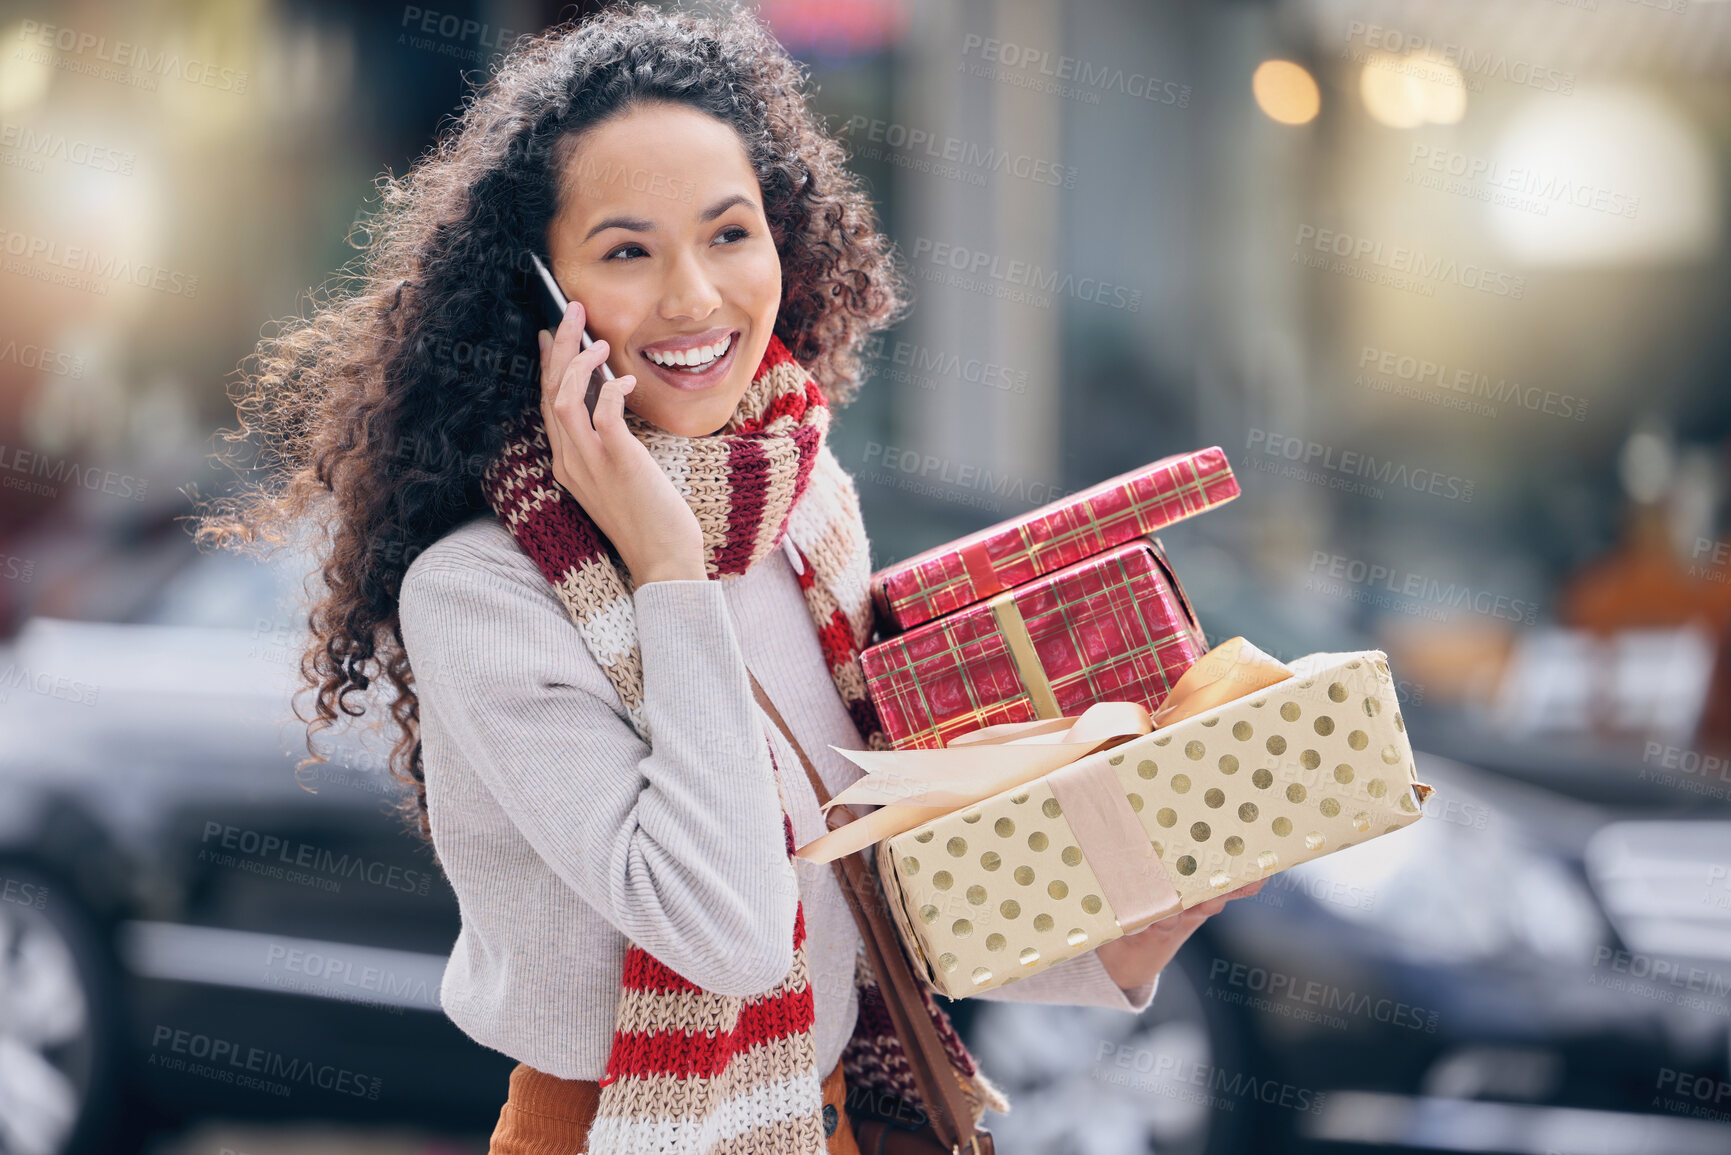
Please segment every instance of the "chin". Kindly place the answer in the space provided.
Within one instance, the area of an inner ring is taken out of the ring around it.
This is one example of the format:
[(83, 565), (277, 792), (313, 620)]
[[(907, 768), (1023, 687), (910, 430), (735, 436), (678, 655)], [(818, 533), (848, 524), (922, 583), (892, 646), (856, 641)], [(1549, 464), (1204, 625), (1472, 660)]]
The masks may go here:
[(684, 437), (702, 437), (716, 433), (727, 423), (737, 405), (737, 400), (726, 412), (718, 414), (708, 406), (696, 406), (680, 407), (658, 417), (643, 415), (653, 424), (671, 434)]
[(670, 406), (661, 415), (665, 420), (649, 419), (670, 433), (686, 437), (703, 437), (718, 433), (733, 416), (746, 390), (743, 386), (737, 390), (730, 390), (726, 399), (716, 398), (699, 399), (676, 394), (670, 398)]

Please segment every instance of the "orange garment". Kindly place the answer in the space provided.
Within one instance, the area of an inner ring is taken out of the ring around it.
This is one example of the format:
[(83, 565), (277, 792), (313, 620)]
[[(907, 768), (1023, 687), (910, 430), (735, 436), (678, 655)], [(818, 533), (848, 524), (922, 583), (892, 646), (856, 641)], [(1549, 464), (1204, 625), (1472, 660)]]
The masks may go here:
[[(594, 1080), (565, 1080), (519, 1063), (510, 1076), (508, 1095), (490, 1143), (489, 1155), (578, 1155), (585, 1150), (589, 1127), (599, 1103), (599, 1085)], [(822, 1082), (823, 1103), (834, 1108), (838, 1126), (827, 1142), (828, 1155), (861, 1155), (845, 1109), (846, 1089), (841, 1061)]]
[(1661, 506), (1636, 504), (1627, 510), (1624, 537), (1614, 549), (1585, 568), (1566, 584), (1559, 600), (1559, 620), (1565, 625), (1605, 635), (1628, 629), (1677, 627), (1694, 622), (1715, 635), (1718, 652), (1705, 706), (1692, 743), (1706, 750), (1731, 749), (1731, 573), (1722, 562), (1722, 546), (1715, 542), (1697, 542), (1687, 566), (1678, 556)]

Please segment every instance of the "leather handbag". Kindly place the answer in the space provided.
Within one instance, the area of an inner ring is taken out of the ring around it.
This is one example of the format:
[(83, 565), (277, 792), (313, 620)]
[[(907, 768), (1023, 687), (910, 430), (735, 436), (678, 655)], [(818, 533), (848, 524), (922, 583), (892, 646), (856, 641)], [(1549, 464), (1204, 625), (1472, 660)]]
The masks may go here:
[[(896, 1111), (893, 1118), (849, 1101), (848, 1112), (862, 1155), (996, 1155), (992, 1137), (988, 1130), (972, 1126), (973, 1115), (958, 1078), (920, 995), (919, 981), (906, 957), (902, 943), (887, 913), (880, 883), (859, 851), (831, 861), (852, 911), (889, 1014), (925, 1106), (925, 1124), (911, 1128)], [(810, 780), (821, 807), (831, 799), (817, 771), (756, 678), (748, 671), (755, 697), (794, 750)], [(844, 805), (827, 812), (831, 830), (856, 818)]]

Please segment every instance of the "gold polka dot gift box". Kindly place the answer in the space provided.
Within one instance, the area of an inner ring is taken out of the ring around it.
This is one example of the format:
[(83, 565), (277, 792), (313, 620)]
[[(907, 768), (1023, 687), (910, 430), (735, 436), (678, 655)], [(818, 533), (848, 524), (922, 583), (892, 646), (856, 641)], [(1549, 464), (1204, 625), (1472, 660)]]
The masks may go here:
[(999, 724), (953, 739), (944, 750), (840, 751), (868, 772), (829, 804), (876, 803), (878, 808), (799, 848), (799, 856), (822, 862), (873, 844), (885, 899), (915, 966), (940, 993), (958, 999), (1010, 983), (1258, 879), (1416, 822), (1431, 788), (1419, 782), (1387, 659), (1381, 651), (1312, 654), (1287, 666), (1236, 637), (1203, 655), (1152, 715), (1136, 702), (1099, 701), (1077, 717)]

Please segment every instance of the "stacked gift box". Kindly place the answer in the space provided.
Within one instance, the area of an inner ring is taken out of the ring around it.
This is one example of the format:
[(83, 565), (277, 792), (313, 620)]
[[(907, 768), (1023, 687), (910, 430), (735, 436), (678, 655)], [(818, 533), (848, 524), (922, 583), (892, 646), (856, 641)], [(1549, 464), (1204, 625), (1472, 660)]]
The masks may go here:
[[(933, 761), (991, 742), (1050, 742), (1086, 732), (1091, 740), (1066, 746), (1065, 764), (936, 810), (905, 807), (906, 828), (895, 827), (894, 805), (873, 816), (877, 874), (915, 969), (946, 996), (962, 997), (1007, 984), (1281, 869), (1395, 830), (1417, 819), (1429, 788), (1418, 783), (1386, 656), (1379, 651), (1311, 655), (1286, 666), (1236, 639), (1212, 652), (1156, 531), (1236, 498), (1240, 488), (1218, 447), (1163, 459), (879, 571), (871, 578), (880, 639), (861, 654), (861, 664), (880, 722), (901, 765), (838, 795), (834, 802), (884, 800), (874, 782), (916, 783)], [(819, 861), (840, 854), (845, 828), (800, 850)], [(1018, 762), (989, 752), (977, 767)], [(847, 850), (867, 843), (864, 822)], [(871, 770), (865, 752), (842, 751)], [(1094, 742), (1110, 711), (1109, 738)], [(1079, 728), (1055, 732), (1085, 714)]]
[(864, 650), (860, 661), (885, 734), (896, 748), (941, 747), (957, 735), (990, 724), (1077, 713), (1096, 700), (1131, 698), (1155, 708), (1177, 678), (1206, 650), (1203, 632), (1154, 531), (1229, 501), (1240, 491), (1224, 452), (1218, 447), (1164, 459), (879, 571), (871, 580), (880, 629), (894, 635)]

